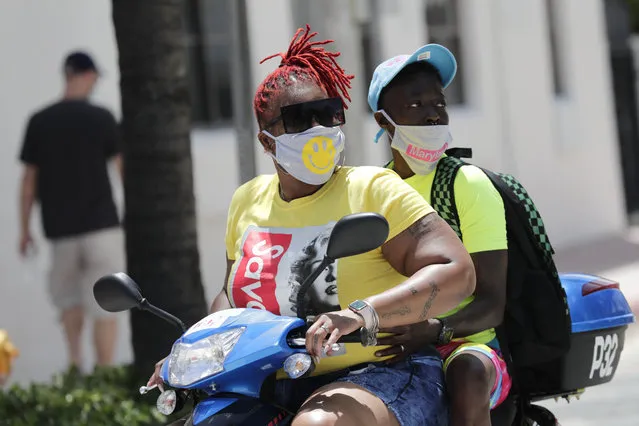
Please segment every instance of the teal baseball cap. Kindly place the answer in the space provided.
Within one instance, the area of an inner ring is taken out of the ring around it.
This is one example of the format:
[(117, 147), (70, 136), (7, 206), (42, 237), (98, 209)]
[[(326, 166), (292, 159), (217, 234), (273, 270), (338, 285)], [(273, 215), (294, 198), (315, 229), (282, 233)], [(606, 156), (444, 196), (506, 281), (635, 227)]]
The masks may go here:
[(437, 44), (426, 44), (410, 55), (399, 55), (391, 58), (381, 63), (375, 70), (369, 87), (368, 96), (368, 102), (372, 111), (378, 111), (378, 106), (379, 98), (383, 89), (394, 79), (397, 74), (409, 64), (422, 61), (430, 63), (437, 69), (442, 80), (444, 89), (451, 83), (455, 76), (457, 69), (457, 63), (453, 54), (444, 46)]

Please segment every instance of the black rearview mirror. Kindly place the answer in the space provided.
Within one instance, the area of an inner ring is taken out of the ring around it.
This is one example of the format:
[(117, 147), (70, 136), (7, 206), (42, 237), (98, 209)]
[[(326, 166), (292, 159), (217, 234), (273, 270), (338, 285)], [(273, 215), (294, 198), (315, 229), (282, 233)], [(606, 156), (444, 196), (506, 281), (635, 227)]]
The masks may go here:
[(93, 289), (94, 297), (101, 308), (109, 312), (122, 312), (136, 307), (140, 307), (143, 301), (143, 297), (137, 284), (126, 273), (118, 273), (107, 275), (99, 279), (94, 285)]
[(345, 216), (336, 223), (330, 235), (328, 243), (326, 256), (331, 259), (338, 259), (368, 252), (379, 247), (388, 239), (389, 227), (388, 223), (384, 217), (375, 213), (357, 213)]
[(139, 288), (135, 281), (125, 273), (120, 272), (102, 277), (94, 285), (93, 289), (94, 297), (100, 307), (109, 312), (122, 312), (136, 307), (142, 310), (149, 312), (158, 317), (177, 326), (184, 332), (186, 331), (186, 326), (180, 319), (165, 311), (151, 304), (147, 299), (143, 297)]

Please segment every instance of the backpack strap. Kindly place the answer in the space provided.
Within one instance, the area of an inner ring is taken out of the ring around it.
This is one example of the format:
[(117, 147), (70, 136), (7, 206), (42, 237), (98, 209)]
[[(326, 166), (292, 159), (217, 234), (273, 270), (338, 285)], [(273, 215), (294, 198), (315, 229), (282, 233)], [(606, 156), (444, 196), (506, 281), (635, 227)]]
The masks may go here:
[(501, 179), (509, 186), (525, 207), (525, 209), (528, 214), (528, 220), (529, 222), (539, 249), (544, 253), (544, 260), (548, 263), (552, 263), (552, 257), (555, 253), (547, 235), (543, 221), (535, 205), (525, 189), (519, 182), (510, 175), (506, 174), (500, 174)]
[(454, 183), (457, 171), (466, 163), (457, 157), (447, 156), (440, 159), (436, 168), (434, 180), (431, 189), (431, 205), (435, 210), (449, 225), (456, 233), (461, 240), (462, 238), (461, 227), (455, 200), (454, 187)]
[(472, 158), (472, 150), (471, 148), (467, 148), (455, 147), (456, 148), (451, 148), (445, 151), (446, 156), (454, 157), (460, 159), (465, 158), (469, 159)]

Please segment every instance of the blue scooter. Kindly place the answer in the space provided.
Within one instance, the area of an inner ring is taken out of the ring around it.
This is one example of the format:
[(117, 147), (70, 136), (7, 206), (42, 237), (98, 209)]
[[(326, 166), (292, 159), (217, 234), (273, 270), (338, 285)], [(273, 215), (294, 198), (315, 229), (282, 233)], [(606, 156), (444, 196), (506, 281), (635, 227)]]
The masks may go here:
[[(157, 408), (165, 415), (181, 410), (189, 399), (194, 402), (194, 409), (184, 425), (213, 426), (247, 425), (261, 426), (290, 425), (295, 414), (284, 407), (279, 407), (264, 398), (264, 384), (281, 369), (292, 379), (310, 376), (315, 366), (305, 349), (305, 332), (309, 324), (305, 317), (304, 296), (319, 274), (337, 259), (364, 253), (382, 245), (388, 236), (388, 224), (382, 216), (371, 213), (358, 213), (341, 218), (332, 230), (324, 259), (302, 284), (298, 294), (299, 318), (278, 316), (266, 311), (254, 309), (228, 309), (211, 314), (188, 329), (178, 318), (152, 305), (142, 296), (136, 283), (123, 272), (106, 276), (94, 283), (94, 295), (101, 308), (111, 312), (120, 312), (136, 307), (150, 312), (180, 327), (185, 332), (175, 343), (162, 368), (161, 377), (168, 386), (157, 399)], [(625, 330), (635, 319), (617, 283), (595, 276), (580, 274), (563, 274), (561, 278), (571, 312), (572, 326), (571, 349), (561, 360), (557, 389), (528, 397), (523, 406), (513, 393), (502, 409), (524, 407), (533, 408), (525, 416), (519, 415), (517, 424), (548, 426), (558, 424), (552, 413), (532, 402), (551, 398), (579, 396), (585, 388), (608, 382), (614, 377), (625, 340)], [(342, 343), (364, 342), (363, 336), (358, 332), (341, 337), (334, 351), (339, 353)], [(493, 425), (513, 425), (514, 414), (503, 419), (493, 419)], [(139, 392), (145, 393), (151, 390), (143, 386)]]

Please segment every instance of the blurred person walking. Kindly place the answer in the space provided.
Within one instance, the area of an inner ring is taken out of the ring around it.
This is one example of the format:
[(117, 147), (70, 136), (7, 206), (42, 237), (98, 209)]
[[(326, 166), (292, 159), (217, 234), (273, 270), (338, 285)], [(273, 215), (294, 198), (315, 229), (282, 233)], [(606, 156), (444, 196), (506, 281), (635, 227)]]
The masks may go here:
[(89, 103), (89, 98), (99, 77), (99, 72), (92, 58), (84, 52), (72, 52), (64, 61), (65, 90), (61, 100), (35, 113), (29, 119), (19, 159), (23, 164), (20, 198), (20, 228), (19, 253), (25, 257), (34, 247), (30, 224), (31, 211), (35, 201), (39, 201), (45, 237), (51, 242), (52, 256), (49, 277), (49, 294), (53, 304), (59, 312), (66, 337), (71, 367), (82, 368), (81, 337), (86, 316), (93, 320), (93, 334), (97, 365), (110, 365), (113, 360), (117, 330), (116, 318), (98, 307), (93, 298), (92, 283), (101, 276), (124, 269), (124, 241), (109, 179), (107, 164), (110, 159), (115, 161), (121, 174), (122, 169), (119, 151), (118, 126), (114, 117), (108, 110)]

